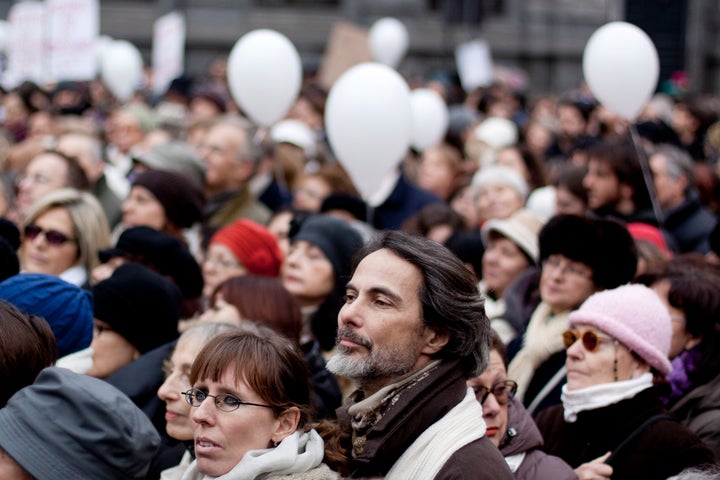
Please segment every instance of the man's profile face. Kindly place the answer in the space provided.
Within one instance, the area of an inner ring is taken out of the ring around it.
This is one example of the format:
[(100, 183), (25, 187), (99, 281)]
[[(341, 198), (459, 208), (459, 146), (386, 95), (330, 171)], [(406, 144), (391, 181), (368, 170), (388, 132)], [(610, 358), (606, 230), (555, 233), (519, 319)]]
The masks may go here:
[(361, 261), (346, 288), (346, 302), (339, 314), (339, 322), (337, 353), (327, 365), (334, 373), (364, 382), (379, 385), (390, 383), (395, 379), (420, 368), (429, 361), (427, 342), (433, 332), (422, 324), (422, 306), (419, 296), (422, 279), (420, 269), (386, 249), (381, 249), (370, 254)]
[(207, 168), (206, 175), (206, 184), (209, 189), (219, 191), (232, 189), (242, 185), (247, 176), (239, 166), (242, 162), (240, 160), (240, 153), (244, 148), (244, 142), (247, 140), (241, 130), (229, 125), (217, 125), (209, 130), (203, 140), (202, 157)]
[(667, 209), (674, 207), (677, 203), (682, 201), (684, 197), (684, 185), (680, 185), (678, 180), (673, 179), (667, 172), (667, 160), (663, 154), (656, 154), (649, 157), (649, 164), (652, 174), (657, 198), (659, 204), (662, 208)]
[(596, 209), (607, 206), (613, 206), (620, 201), (620, 184), (618, 178), (607, 163), (600, 161), (596, 159), (590, 158), (588, 165), (588, 171), (583, 180), (583, 184), (588, 192), (588, 205), (590, 209)]

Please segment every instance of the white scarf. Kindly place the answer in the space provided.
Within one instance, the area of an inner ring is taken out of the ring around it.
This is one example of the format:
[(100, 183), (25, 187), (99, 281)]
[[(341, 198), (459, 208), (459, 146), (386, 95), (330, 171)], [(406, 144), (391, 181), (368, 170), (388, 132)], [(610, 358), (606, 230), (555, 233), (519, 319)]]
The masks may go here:
[(601, 384), (575, 390), (567, 390), (567, 384), (563, 385), (562, 390), (561, 398), (564, 409), (564, 417), (567, 422), (572, 423), (576, 421), (579, 412), (597, 409), (619, 402), (626, 399), (632, 398), (640, 392), (653, 386), (653, 377), (651, 373), (647, 372), (636, 378), (628, 380)]
[(511, 362), (508, 368), (508, 378), (514, 379), (518, 385), (516, 396), (522, 401), (531, 380), (537, 368), (554, 354), (564, 349), (562, 334), (568, 327), (568, 319), (569, 311), (551, 315), (551, 307), (542, 301), (533, 313), (523, 338), (523, 345)]
[(71, 370), (76, 373), (85, 374), (93, 367), (93, 360), (94, 350), (91, 346), (64, 356), (58, 359), (56, 366)]
[(81, 287), (87, 282), (88, 278), (86, 269), (80, 265), (75, 265), (59, 274), (58, 277), (63, 280), (76, 286)]
[(324, 441), (314, 429), (308, 432), (302, 433), (298, 431), (287, 437), (275, 448), (248, 451), (234, 468), (227, 473), (218, 477), (211, 477), (200, 472), (197, 468), (197, 460), (191, 463), (181, 480), (253, 480), (269, 473), (278, 474), (289, 474), (306, 472), (320, 465), (324, 456)]
[(396, 462), (386, 476), (385, 480), (402, 480), (406, 479), (421, 480), (432, 480), (455, 452), (461, 448), (485, 435), (486, 426), (482, 416), (482, 408), (472, 389), (468, 388), (466, 395), (463, 400), (454, 407), (444, 416), (424, 431), (410, 446)]

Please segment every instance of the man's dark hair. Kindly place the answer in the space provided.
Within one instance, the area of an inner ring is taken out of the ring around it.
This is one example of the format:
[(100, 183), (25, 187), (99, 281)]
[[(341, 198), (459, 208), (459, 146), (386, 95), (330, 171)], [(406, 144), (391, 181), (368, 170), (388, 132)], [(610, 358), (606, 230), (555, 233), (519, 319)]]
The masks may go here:
[(424, 325), (439, 333), (446, 333), (450, 336), (448, 342), (436, 356), (445, 359), (458, 359), (464, 372), (467, 377), (479, 375), (484, 371), (487, 365), (490, 348), (490, 325), (484, 309), (484, 300), (479, 292), (476, 281), (460, 260), (445, 247), (428, 239), (413, 236), (397, 231), (387, 231), (380, 234), (358, 252), (355, 268), (363, 258), (376, 251), (386, 249), (421, 270), (422, 280), (419, 296), (422, 306), (422, 321)]
[(588, 149), (588, 158), (595, 160), (608, 165), (621, 184), (631, 185), (633, 191), (633, 201), (636, 211), (644, 209), (652, 208), (651, 200), (645, 182), (640, 164), (634, 149), (629, 141), (623, 139), (621, 140), (612, 140), (599, 142)]

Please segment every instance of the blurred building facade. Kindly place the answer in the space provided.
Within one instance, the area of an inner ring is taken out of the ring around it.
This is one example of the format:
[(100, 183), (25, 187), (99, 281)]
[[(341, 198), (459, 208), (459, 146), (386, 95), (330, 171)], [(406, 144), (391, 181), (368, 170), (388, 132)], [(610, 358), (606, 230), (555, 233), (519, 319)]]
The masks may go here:
[[(460, 43), (477, 38), (483, 38), (490, 44), (494, 63), (526, 72), (528, 80), (527, 93), (556, 93), (576, 88), (582, 80), (582, 54), (585, 43), (594, 30), (608, 21), (627, 20), (643, 28), (655, 42), (661, 57), (661, 81), (680, 69), (688, 71), (693, 91), (720, 93), (720, 44), (717, 40), (720, 3), (709, 0), (133, 0), (101, 0), (101, 34), (132, 41), (149, 60), (153, 21), (162, 15), (174, 10), (185, 13), (187, 25), (186, 72), (192, 75), (203, 75), (214, 58), (228, 54), (235, 41), (245, 33), (257, 28), (271, 28), (283, 33), (295, 43), (308, 70), (313, 70), (320, 64), (329, 34), (335, 22), (346, 21), (365, 28), (383, 16), (393, 16), (403, 21), (410, 33), (410, 50), (398, 69), (407, 75), (422, 77), (440, 71), (454, 72), (454, 48)], [(14, 2), (0, 0), (0, 14), (5, 14)]]

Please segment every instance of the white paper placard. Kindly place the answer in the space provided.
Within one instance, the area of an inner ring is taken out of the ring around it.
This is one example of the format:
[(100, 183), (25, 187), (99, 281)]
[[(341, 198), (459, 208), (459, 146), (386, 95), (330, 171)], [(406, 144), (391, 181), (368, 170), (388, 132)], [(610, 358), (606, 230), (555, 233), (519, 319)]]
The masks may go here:
[(186, 33), (186, 25), (184, 16), (178, 12), (171, 12), (161, 17), (154, 23), (153, 32), (152, 57), (153, 75), (153, 92), (158, 95), (162, 95), (166, 90), (172, 80), (184, 73), (184, 56)]
[(25, 80), (29, 80), (42, 84), (45, 77), (44, 40), (45, 5), (40, 2), (31, 1), (14, 4), (9, 11), (8, 15), (9, 29), (9, 38), (7, 52), (8, 66), (3, 79), (3, 84), (7, 89), (18, 85)]
[(48, 31), (47, 41), (48, 81), (77, 80), (89, 80), (93, 79), (97, 70), (97, 58), (95, 46), (99, 33), (99, 6), (97, 0), (46, 0), (46, 8)]
[(464, 91), (469, 92), (479, 87), (484, 87), (492, 84), (493, 74), (493, 66), (490, 48), (489, 44), (485, 40), (477, 39), (457, 46), (455, 52), (457, 69)]

